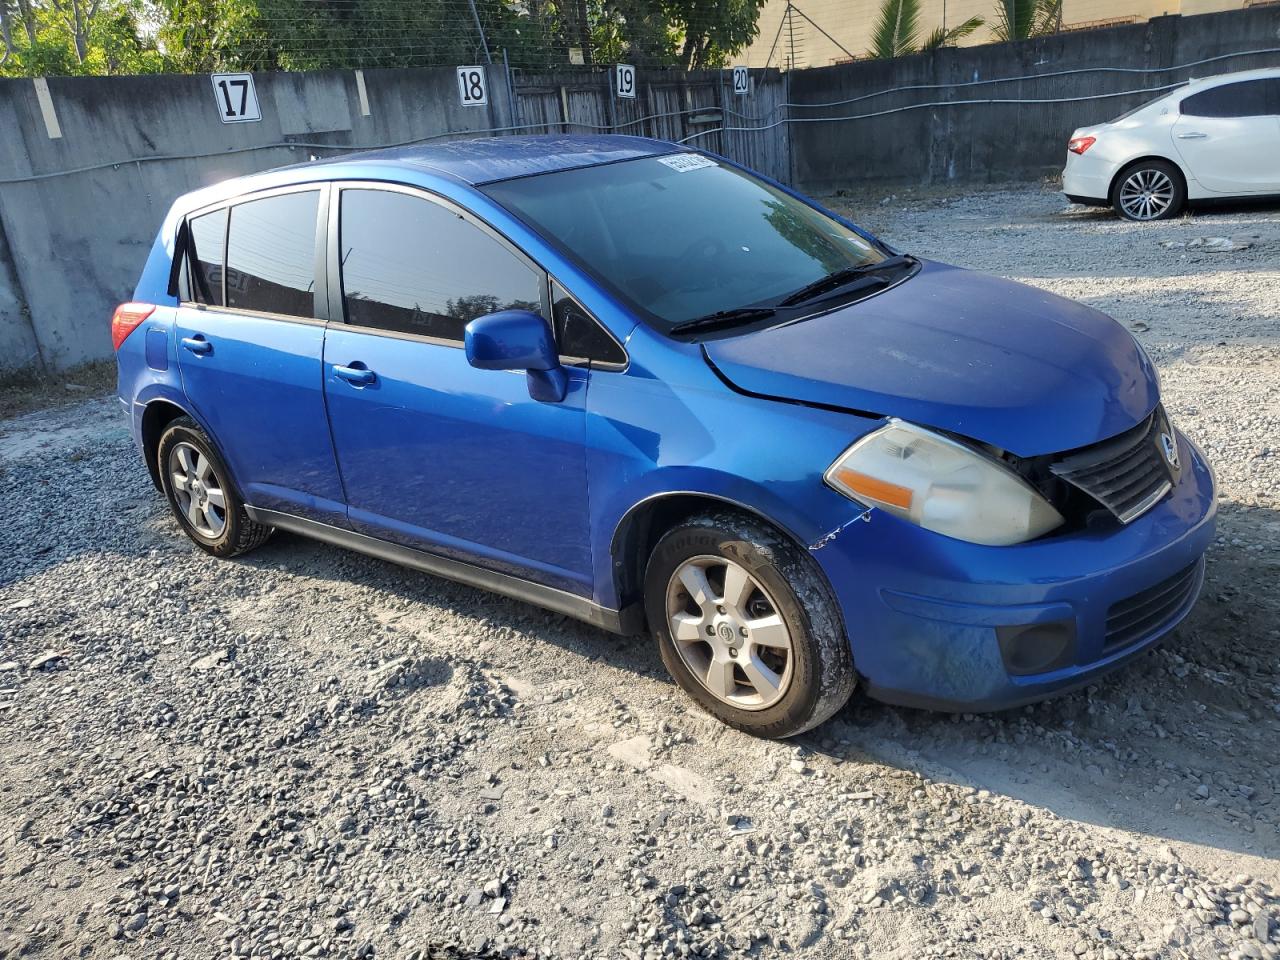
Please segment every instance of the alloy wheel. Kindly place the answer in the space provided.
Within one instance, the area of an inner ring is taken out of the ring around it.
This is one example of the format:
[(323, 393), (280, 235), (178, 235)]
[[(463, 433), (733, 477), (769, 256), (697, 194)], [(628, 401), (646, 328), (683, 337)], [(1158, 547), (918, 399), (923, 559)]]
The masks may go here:
[(1134, 171), (1122, 184), (1119, 195), (1120, 204), (1127, 215), (1136, 220), (1152, 220), (1157, 219), (1168, 210), (1173, 201), (1175, 188), (1171, 178), (1160, 169), (1144, 168)]
[(204, 538), (215, 540), (221, 536), (226, 526), (226, 500), (222, 482), (213, 469), (213, 464), (206, 455), (193, 445), (184, 441), (176, 444), (168, 455), (168, 467), (175, 503), (193, 529)]
[(697, 556), (682, 563), (672, 575), (667, 589), (666, 606), (669, 627), (676, 651), (692, 675), (716, 698), (739, 709), (763, 710), (780, 701), (790, 685), (795, 657), (791, 634), (775, 603), (761, 583), (740, 564), (720, 556)]

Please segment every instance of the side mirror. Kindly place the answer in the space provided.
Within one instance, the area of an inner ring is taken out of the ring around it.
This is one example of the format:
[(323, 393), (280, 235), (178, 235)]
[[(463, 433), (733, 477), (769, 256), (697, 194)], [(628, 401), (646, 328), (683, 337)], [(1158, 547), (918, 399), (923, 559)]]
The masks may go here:
[(476, 318), (466, 325), (464, 337), (465, 352), (469, 364), (478, 369), (493, 370), (526, 370), (530, 397), (545, 402), (561, 402), (567, 393), (567, 375), (560, 364), (553, 334), (547, 320), (538, 314), (525, 310), (504, 310)]

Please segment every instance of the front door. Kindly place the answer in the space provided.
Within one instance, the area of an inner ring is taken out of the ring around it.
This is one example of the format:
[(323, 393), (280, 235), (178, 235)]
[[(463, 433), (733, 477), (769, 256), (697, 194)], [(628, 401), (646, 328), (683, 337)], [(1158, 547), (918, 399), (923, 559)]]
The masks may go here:
[(345, 526), (345, 509), (324, 406), (321, 369), (327, 300), (317, 291), (317, 232), (323, 225), (323, 190), (313, 188), (278, 192), (198, 215), (188, 220), (187, 266), (182, 279), (182, 303), (177, 315), (178, 361), (185, 393), (226, 459), (242, 495), (250, 504)]
[(1210, 191), (1230, 195), (1280, 192), (1280, 78), (1266, 78), (1222, 85), (1185, 97), (1180, 104), (1180, 114), (1172, 129), (1175, 147), (1194, 178)]
[(464, 325), (474, 317), (505, 308), (545, 309), (543, 274), (488, 230), (443, 202), (411, 190), (347, 185), (340, 190), (338, 250), (346, 324), (330, 324), (324, 348), (324, 390), (352, 528), (365, 533), (589, 596), (591, 577), (584, 439), (586, 370), (572, 369), (568, 394), (561, 403), (532, 400), (523, 373), (478, 370), (468, 365), (462, 345)]

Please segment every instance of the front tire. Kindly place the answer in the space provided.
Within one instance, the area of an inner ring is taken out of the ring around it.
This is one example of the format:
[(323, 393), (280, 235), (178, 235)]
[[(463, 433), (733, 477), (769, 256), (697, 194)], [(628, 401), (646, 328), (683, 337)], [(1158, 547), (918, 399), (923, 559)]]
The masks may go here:
[(645, 577), (645, 608), (664, 663), (674, 680), (706, 711), (730, 726), (761, 737), (782, 738), (797, 735), (825, 721), (847, 701), (856, 684), (851, 652), (836, 602), (815, 563), (781, 534), (766, 525), (734, 513), (718, 513), (696, 516), (666, 533), (651, 553)]
[(1111, 200), (1114, 211), (1123, 218), (1136, 221), (1153, 221), (1173, 218), (1181, 212), (1186, 202), (1186, 186), (1180, 171), (1171, 163), (1160, 160), (1141, 161), (1121, 173), (1112, 187)]
[(179, 417), (170, 423), (160, 438), (156, 458), (163, 492), (177, 521), (190, 538), (202, 549), (213, 556), (229, 558), (256, 548), (271, 535), (274, 529), (250, 519), (238, 494), (230, 482), (229, 471), (210, 439), (195, 421), (187, 417)]

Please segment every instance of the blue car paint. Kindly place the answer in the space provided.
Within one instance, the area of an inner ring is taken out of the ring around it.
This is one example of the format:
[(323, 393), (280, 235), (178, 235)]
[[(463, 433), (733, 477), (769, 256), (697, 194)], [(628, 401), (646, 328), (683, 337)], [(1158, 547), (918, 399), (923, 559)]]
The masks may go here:
[[(468, 365), (461, 347), (415, 341), (333, 326), (325, 343), (325, 388), (333, 437), (347, 494), (350, 526), (359, 532), (464, 560), (477, 560), (505, 572), (585, 595), (591, 591), (592, 565), (588, 533), (588, 505), (584, 410), (587, 386), (585, 369), (571, 371), (567, 396), (559, 403), (540, 403), (530, 397), (524, 372), (481, 370)], [(376, 383), (357, 387), (332, 375), (333, 365), (356, 361), (377, 372)]]
[[(1145, 419), (1157, 405), (1158, 393), (1154, 371), (1131, 335), (1109, 317), (1089, 307), (1034, 288), (943, 264), (926, 262), (916, 278), (847, 307), (817, 317), (706, 344), (710, 360), (731, 382), (752, 393), (883, 413), (987, 442), (1024, 457), (1062, 452), (1120, 434)], [(823, 349), (830, 343), (849, 343), (847, 350)]]
[[(141, 419), (146, 403), (163, 399), (189, 412), (224, 445), (269, 445), (266, 435), (219, 436), (206, 403), (197, 410), (179, 379), (175, 301), (165, 293), (177, 226), (187, 211), (251, 191), (304, 182), (379, 180), (427, 189), (458, 203), (523, 250), (627, 346), (626, 370), (568, 368), (570, 384), (565, 404), (529, 408), (523, 376), (467, 367), (458, 348), (436, 347), (446, 364), (448, 416), (428, 421), (425, 378), (398, 348), (355, 343), (360, 334), (332, 321), (326, 329), (322, 378), (331, 411), (356, 439), (350, 451), (338, 428), (336, 462), (363, 461), (352, 473), (365, 481), (338, 523), (390, 540), (462, 558), (580, 594), (609, 609), (622, 605), (615, 554), (628, 518), (655, 498), (692, 494), (765, 517), (809, 550), (839, 599), (858, 671), (871, 695), (895, 702), (974, 710), (1012, 705), (1085, 682), (1158, 641), (1188, 610), (1116, 655), (1101, 656), (1101, 625), (1109, 604), (1151, 586), (1200, 558), (1213, 537), (1215, 502), (1212, 475), (1194, 444), (1178, 436), (1185, 468), (1174, 492), (1132, 524), (1103, 533), (1066, 533), (1011, 547), (981, 546), (939, 536), (878, 511), (868, 511), (822, 484), (822, 472), (844, 449), (892, 415), (908, 417), (1027, 455), (1076, 447), (1111, 436), (1141, 419), (1158, 400), (1154, 372), (1127, 333), (1101, 314), (1028, 288), (933, 263), (897, 289), (783, 329), (697, 344), (671, 340), (638, 321), (552, 244), (473, 187), (493, 179), (681, 150), (675, 145), (618, 136), (477, 141), (348, 158), (277, 171), (208, 188), (179, 200), (161, 230), (133, 299), (162, 305), (142, 326), (168, 332), (167, 371), (146, 365), (144, 335), (132, 334), (119, 350), (120, 394), (132, 410), (134, 440), (142, 445)], [(1081, 641), (1075, 664), (1050, 674), (1011, 678), (1000, 662), (996, 626), (1074, 618)], [(435, 505), (438, 488), (406, 489), (396, 478), (455, 443), (460, 458), (472, 457), (471, 490), (460, 486)], [(518, 483), (496, 488), (486, 441), (462, 442), (469, 428), (538, 462)], [(378, 372), (378, 395), (336, 379), (331, 366), (359, 360)], [(315, 466), (280, 464), (289, 473), (273, 495), (294, 498), (317, 484)], [(229, 457), (233, 481), (244, 491), (257, 481), (244, 473), (261, 450)], [(893, 344), (894, 323), (907, 324), (919, 337)], [(379, 477), (377, 462), (396, 464)]]

